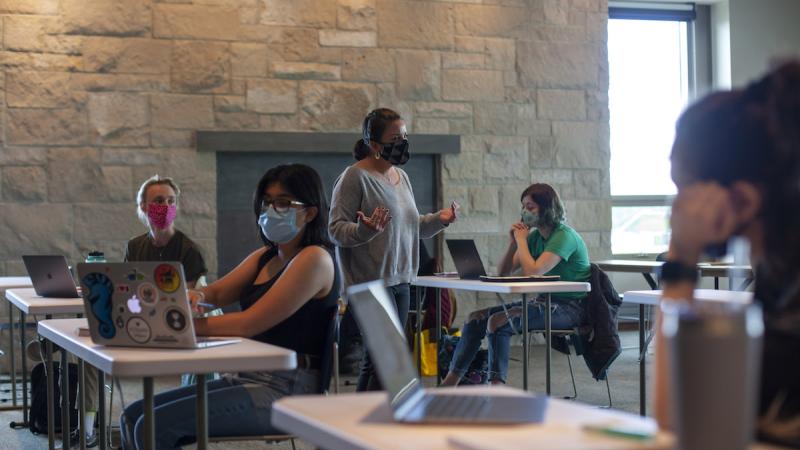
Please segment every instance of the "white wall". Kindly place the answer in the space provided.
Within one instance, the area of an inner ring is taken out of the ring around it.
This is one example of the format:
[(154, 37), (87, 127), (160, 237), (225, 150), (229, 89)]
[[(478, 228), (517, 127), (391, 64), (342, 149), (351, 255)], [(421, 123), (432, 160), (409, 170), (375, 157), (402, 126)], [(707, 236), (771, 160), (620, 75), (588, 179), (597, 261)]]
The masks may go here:
[(729, 0), (730, 29), (731, 81), (736, 86), (745, 84), (765, 72), (770, 66), (770, 61), (775, 57), (800, 56), (800, 0)]
[(731, 82), (730, 18), (729, 8), (729, 4), (727, 0), (711, 6), (711, 27), (712, 63), (712, 72), (713, 86), (716, 88), (731, 88)]

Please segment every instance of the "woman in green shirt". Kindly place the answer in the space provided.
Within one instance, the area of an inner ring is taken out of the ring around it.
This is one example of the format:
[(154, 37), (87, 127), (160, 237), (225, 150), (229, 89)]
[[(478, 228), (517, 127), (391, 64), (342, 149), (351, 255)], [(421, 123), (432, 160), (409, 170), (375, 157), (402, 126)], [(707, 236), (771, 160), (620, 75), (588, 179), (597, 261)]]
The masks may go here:
[[(497, 269), (501, 275), (509, 275), (520, 269), (524, 275), (559, 275), (563, 281), (588, 281), (590, 276), (590, 263), (586, 246), (579, 234), (564, 223), (565, 218), (564, 209), (555, 190), (550, 185), (538, 183), (528, 187), (521, 195), (521, 221), (513, 224), (509, 232), (510, 238), (508, 247)], [(442, 385), (450, 386), (458, 384), (480, 347), (483, 337), (489, 337), (489, 379), (493, 384), (506, 382), (511, 334), (521, 329), (522, 307), (521, 302), (510, 305), (507, 315), (501, 306), (471, 312), (462, 329), (462, 335), (454, 352), (448, 373)], [(582, 324), (584, 320), (581, 302), (586, 293), (552, 295), (552, 328), (571, 328)], [(529, 316), (528, 329), (544, 329), (544, 305), (540, 302), (533, 302), (528, 306)]]

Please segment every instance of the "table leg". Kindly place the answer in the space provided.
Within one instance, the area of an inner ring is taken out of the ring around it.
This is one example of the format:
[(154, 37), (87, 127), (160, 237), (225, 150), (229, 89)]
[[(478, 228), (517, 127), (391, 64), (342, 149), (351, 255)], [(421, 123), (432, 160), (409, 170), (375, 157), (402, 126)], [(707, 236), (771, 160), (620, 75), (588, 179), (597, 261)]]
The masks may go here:
[(87, 431), (85, 428), (85, 414), (86, 410), (85, 399), (85, 365), (83, 360), (79, 358), (78, 363), (78, 393), (79, 419), (78, 426), (79, 434), (80, 450), (86, 450), (86, 437)]
[(639, 348), (640, 352), (639, 361), (640, 414), (642, 416), (646, 416), (646, 364), (645, 359), (646, 355), (645, 336), (645, 304), (639, 304)]
[(20, 339), (21, 361), (23, 400), (23, 421), (21, 426), (26, 427), (28, 423), (28, 391), (27, 368), (27, 353), (25, 347), (25, 334), (26, 316), (24, 312), (20, 310), (19, 319), (20, 317)]
[(144, 444), (146, 449), (155, 449), (155, 423), (154, 400), (154, 381), (152, 377), (144, 377), (143, 382), (144, 410)]
[(62, 443), (62, 448), (66, 449), (70, 448), (70, 424), (69, 379), (69, 370), (66, 350), (62, 348), (61, 351), (61, 417)]
[(527, 294), (522, 294), (522, 311), (523, 315), (522, 322), (523, 348), (523, 390), (527, 391), (528, 387), (528, 364), (529, 356), (528, 327), (528, 323)]
[(206, 450), (208, 443), (208, 418), (207, 395), (207, 391), (206, 374), (196, 374), (196, 394), (197, 400), (196, 423), (197, 447), (198, 450)]
[(48, 450), (54, 450), (55, 446), (55, 410), (54, 387), (55, 377), (52, 354), (53, 350), (53, 345), (51, 341), (47, 340), (45, 345), (46, 347), (46, 366), (47, 388), (47, 416), (48, 420), (47, 424), (48, 432)]
[(546, 392), (549, 397), (551, 391), (551, 340), (552, 336), (551, 331), (551, 296), (548, 292), (546, 296), (545, 329), (546, 341), (545, 357), (546, 361)]
[(106, 450), (108, 442), (107, 437), (106, 409), (105, 394), (105, 374), (101, 369), (97, 369), (98, 389), (98, 411), (97, 413), (99, 417), (99, 434), (98, 445), (100, 450)]
[(436, 372), (436, 385), (439, 386), (441, 379), (438, 368), (438, 355), (441, 343), (442, 334), (441, 331), (442, 326), (441, 307), (441, 289), (437, 288), (435, 290), (436, 316), (436, 359), (437, 363)]
[(643, 272), (642, 274), (649, 286), (650, 286), (651, 290), (657, 290), (658, 288), (658, 283), (655, 281), (650, 273)]
[(14, 331), (13, 308), (12, 304), (9, 302), (8, 312), (9, 324), (9, 338), (10, 360), (11, 367), (10, 371), (12, 388), (12, 403), (13, 407), (17, 407), (17, 397), (16, 374), (15, 354), (14, 345)]
[(422, 292), (425, 288), (416, 285), (415, 291), (416, 299), (416, 328), (415, 349), (417, 357), (417, 366), (418, 372), (421, 377), (422, 371), (421, 365), (422, 365), (421, 351), (422, 327), (422, 305), (423, 297)]
[(719, 290), (719, 277), (714, 277), (714, 288), (715, 290)]

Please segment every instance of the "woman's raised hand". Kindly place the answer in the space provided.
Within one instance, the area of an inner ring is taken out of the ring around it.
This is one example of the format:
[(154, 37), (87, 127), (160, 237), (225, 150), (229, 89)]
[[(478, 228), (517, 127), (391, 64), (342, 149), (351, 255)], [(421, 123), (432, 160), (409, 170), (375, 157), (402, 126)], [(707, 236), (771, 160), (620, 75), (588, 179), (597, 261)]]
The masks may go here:
[(387, 224), (388, 224), (392, 217), (389, 212), (388, 208), (376, 207), (371, 216), (367, 217), (363, 212), (359, 211), (357, 213), (357, 219), (370, 229), (379, 232), (383, 231)]

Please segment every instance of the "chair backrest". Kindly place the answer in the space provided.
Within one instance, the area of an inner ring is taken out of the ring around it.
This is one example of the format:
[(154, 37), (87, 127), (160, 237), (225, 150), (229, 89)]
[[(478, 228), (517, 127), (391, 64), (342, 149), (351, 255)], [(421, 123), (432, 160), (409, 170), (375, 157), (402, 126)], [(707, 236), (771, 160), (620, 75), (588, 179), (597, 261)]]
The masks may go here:
[(334, 357), (334, 344), (338, 343), (339, 335), (339, 316), (340, 304), (338, 301), (336, 305), (329, 309), (330, 318), (323, 350), (320, 356), (320, 384), (316, 393), (324, 393), (328, 390), (333, 373)]

